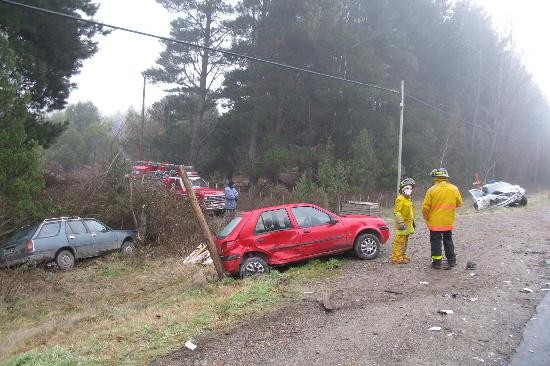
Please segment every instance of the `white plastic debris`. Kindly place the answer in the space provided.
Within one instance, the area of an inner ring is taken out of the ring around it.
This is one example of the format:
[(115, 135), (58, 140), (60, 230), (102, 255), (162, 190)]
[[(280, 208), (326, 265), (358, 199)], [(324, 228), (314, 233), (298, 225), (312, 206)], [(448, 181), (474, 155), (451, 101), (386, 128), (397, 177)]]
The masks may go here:
[(211, 258), (206, 244), (200, 243), (194, 251), (190, 253), (187, 257), (183, 259), (183, 263), (194, 264), (202, 264), (206, 265), (214, 263)]
[(440, 331), (442, 328), (438, 326), (435, 326), (428, 329), (430, 331)]
[(479, 362), (483, 363), (485, 362), (484, 359), (483, 359), (479, 357), (473, 357), (473, 360), (479, 361)]
[(420, 281), (419, 284), (426, 285), (430, 284), (429, 283), (425, 281)]
[(315, 292), (313, 291), (304, 291), (304, 294), (312, 294)]
[(185, 347), (191, 350), (195, 350), (197, 347), (197, 345), (196, 345), (190, 341), (189, 340), (185, 343)]
[(470, 275), (471, 277), (476, 276), (476, 273), (470, 273)]
[(532, 293), (533, 291), (532, 289), (525, 287), (527, 288), (523, 288), (521, 291), (521, 292), (526, 293)]
[(469, 299), (471, 300), (470, 301), (474, 302), (478, 300), (478, 298), (473, 297)]
[(454, 313), (453, 310), (445, 310), (441, 309), (443, 310), (439, 310), (438, 313), (442, 314), (449, 315)]
[(511, 281), (507, 280), (506, 280), (502, 282), (509, 284), (511, 283)]

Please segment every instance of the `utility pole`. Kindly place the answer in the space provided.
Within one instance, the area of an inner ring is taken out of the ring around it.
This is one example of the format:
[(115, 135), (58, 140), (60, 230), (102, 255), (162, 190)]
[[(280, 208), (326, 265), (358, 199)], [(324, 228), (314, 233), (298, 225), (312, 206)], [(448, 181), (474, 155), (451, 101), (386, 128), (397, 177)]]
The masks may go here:
[(142, 105), (142, 109), (141, 124), (140, 135), (139, 148), (139, 152), (140, 160), (142, 161), (144, 160), (143, 151), (144, 128), (145, 120), (145, 115), (144, 117), (145, 109), (145, 101), (146, 81), (146, 77), (144, 73), (143, 76), (143, 84)]
[(397, 193), (399, 193), (399, 187), (401, 180), (401, 173), (402, 151), (403, 128), (404, 118), (404, 80), (402, 80), (401, 83), (401, 92), (400, 115), (400, 121), (399, 136), (398, 159), (398, 163), (397, 172), (398, 170), (397, 179)]
[(212, 235), (200, 206), (187, 175), (184, 165), (180, 165), (178, 169), (188, 197), (190, 201), (194, 214), (200, 226), (206, 240), (211, 259), (212, 259), (219, 278), (220, 280), (226, 275), (215, 243)]

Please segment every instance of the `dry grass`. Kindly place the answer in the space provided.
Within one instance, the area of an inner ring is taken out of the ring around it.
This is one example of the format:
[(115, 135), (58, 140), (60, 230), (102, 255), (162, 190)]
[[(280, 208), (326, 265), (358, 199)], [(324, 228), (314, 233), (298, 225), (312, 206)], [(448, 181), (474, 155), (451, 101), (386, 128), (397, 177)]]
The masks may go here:
[[(82, 263), (69, 272), (40, 268), (12, 270), (14, 274), (18, 272), (27, 284), (10, 307), (2, 306), (0, 312), (0, 359), (11, 359), (7, 365), (57, 364), (57, 359), (61, 360), (59, 364), (126, 365), (144, 364), (179, 347), (186, 341), (206, 331), (226, 329), (248, 317), (267, 312), (281, 304), (285, 298), (298, 296), (301, 282), (332, 273), (340, 266), (340, 260), (316, 261), (290, 269), (283, 274), (274, 272), (269, 276), (239, 282), (230, 278), (216, 283), (209, 281), (215, 275), (211, 267), (198, 267), (182, 264), (179, 258), (127, 261), (111, 256)], [(196, 281), (197, 277), (204, 276), (206, 280)]]

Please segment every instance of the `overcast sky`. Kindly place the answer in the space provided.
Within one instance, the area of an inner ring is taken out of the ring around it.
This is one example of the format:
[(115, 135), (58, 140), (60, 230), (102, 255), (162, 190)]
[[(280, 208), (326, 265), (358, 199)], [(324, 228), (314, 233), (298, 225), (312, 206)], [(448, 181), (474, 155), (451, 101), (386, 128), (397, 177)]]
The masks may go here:
[[(164, 47), (155, 39), (136, 35), (121, 31), (115, 31), (107, 36), (98, 38), (99, 51), (91, 58), (84, 61), (80, 74), (72, 79), (79, 87), (70, 94), (69, 103), (75, 103), (79, 101), (92, 101), (105, 116), (119, 111), (124, 112), (131, 106), (138, 111), (141, 111), (143, 80), (142, 72), (149, 67), (153, 66), (158, 55)], [(548, 98), (550, 94), (550, 49), (547, 45), (547, 36), (550, 32), (550, 23), (548, 19), (550, 12), (550, 0), (472, 0), (483, 6), (493, 18), (495, 25), (500, 29), (512, 28), (516, 44), (523, 58), (525, 64)], [(169, 36), (171, 15), (154, 0), (98, 0), (101, 5), (95, 19), (101, 22), (125, 27), (163, 36)], [(146, 106), (162, 98), (162, 89), (157, 86), (148, 85), (146, 89)]]

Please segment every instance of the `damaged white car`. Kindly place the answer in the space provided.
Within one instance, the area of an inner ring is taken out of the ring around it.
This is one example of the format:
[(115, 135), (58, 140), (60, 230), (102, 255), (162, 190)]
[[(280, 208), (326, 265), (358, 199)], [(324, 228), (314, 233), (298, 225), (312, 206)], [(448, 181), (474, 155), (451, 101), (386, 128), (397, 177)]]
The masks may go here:
[(527, 203), (527, 198), (525, 195), (525, 189), (517, 185), (513, 185), (506, 182), (498, 181), (485, 184), (478, 189), (470, 189), (469, 191), (474, 200), (474, 207), (477, 211), (491, 207), (506, 207), (518, 205), (524, 207)]

